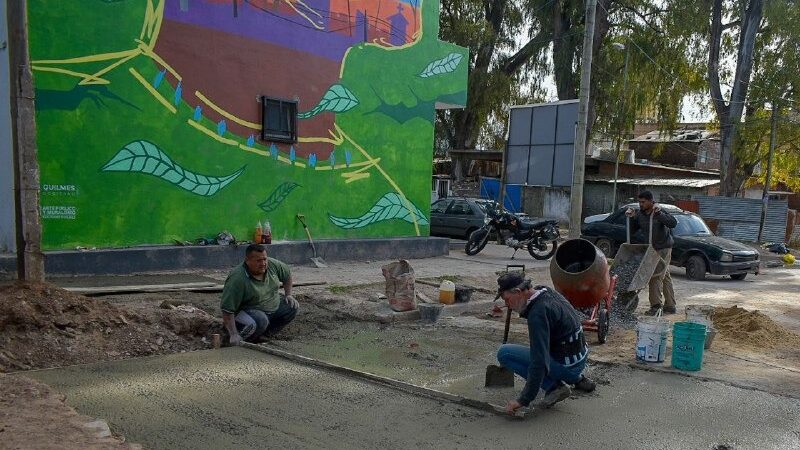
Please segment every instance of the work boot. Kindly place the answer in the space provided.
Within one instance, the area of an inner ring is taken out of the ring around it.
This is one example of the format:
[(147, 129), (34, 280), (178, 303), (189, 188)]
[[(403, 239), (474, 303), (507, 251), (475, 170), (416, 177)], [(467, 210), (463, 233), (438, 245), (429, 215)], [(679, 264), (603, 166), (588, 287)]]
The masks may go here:
[(539, 406), (543, 408), (549, 408), (557, 403), (566, 399), (571, 395), (571, 390), (567, 385), (562, 383), (558, 386), (552, 390), (546, 393), (542, 401)]
[(644, 315), (649, 316), (654, 316), (658, 314), (659, 310), (663, 310), (661, 305), (654, 305), (656, 306), (651, 306), (644, 314)]
[(584, 392), (589, 393), (594, 391), (596, 387), (596, 383), (590, 379), (584, 376), (583, 375), (578, 382), (574, 384), (574, 389)]
[(663, 314), (675, 314), (677, 313), (676, 306), (664, 306), (663, 310)]

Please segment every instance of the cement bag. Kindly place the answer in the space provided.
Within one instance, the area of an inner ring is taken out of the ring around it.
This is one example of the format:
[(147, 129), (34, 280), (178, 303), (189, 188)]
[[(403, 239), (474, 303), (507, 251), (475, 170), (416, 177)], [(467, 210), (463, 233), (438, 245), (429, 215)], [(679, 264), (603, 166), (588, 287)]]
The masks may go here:
[(391, 309), (398, 312), (407, 311), (416, 309), (415, 290), (415, 279), (414, 270), (406, 260), (401, 260), (388, 264), (382, 267), (382, 273), (386, 280), (385, 289), (385, 294), (388, 299)]

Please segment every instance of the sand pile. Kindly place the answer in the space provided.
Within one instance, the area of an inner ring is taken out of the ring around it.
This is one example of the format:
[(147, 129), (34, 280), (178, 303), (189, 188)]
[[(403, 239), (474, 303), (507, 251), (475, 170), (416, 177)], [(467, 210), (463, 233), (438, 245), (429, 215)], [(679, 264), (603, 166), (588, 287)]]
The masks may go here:
[(723, 339), (736, 343), (753, 347), (774, 349), (781, 348), (800, 348), (800, 335), (787, 330), (764, 314), (756, 310), (751, 311), (735, 306), (728, 308), (716, 308), (713, 321), (715, 327)]

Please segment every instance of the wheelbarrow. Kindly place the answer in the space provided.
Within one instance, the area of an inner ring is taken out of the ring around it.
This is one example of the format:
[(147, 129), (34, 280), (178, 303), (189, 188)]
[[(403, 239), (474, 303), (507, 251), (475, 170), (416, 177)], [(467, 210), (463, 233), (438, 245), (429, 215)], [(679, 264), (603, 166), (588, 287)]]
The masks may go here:
[(589, 241), (582, 239), (572, 239), (567, 241), (558, 248), (550, 264), (550, 274), (555, 289), (564, 296), (575, 309), (582, 310), (591, 310), (588, 318), (582, 321), (582, 325), (585, 331), (597, 332), (598, 342), (602, 344), (606, 342), (610, 327), (610, 316), (617, 277), (610, 276), (608, 263), (604, 254)]
[(626, 221), (627, 242), (621, 245), (614, 259), (610, 269), (618, 278), (616, 289), (618, 298), (618, 303), (626, 312), (633, 313), (638, 305), (638, 292), (647, 286), (661, 260), (660, 256), (652, 245), (652, 230), (653, 222), (651, 214), (650, 223), (649, 242), (645, 244), (631, 244), (630, 217)]

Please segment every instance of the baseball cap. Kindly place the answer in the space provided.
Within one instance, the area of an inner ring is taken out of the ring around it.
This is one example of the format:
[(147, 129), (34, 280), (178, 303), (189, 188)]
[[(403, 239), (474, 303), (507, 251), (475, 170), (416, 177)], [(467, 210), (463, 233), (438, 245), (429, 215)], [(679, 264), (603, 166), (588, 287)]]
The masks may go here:
[(525, 282), (525, 278), (521, 273), (513, 272), (508, 272), (500, 276), (497, 280), (498, 288), (495, 300), (499, 299), (503, 292), (513, 289), (520, 286)]

